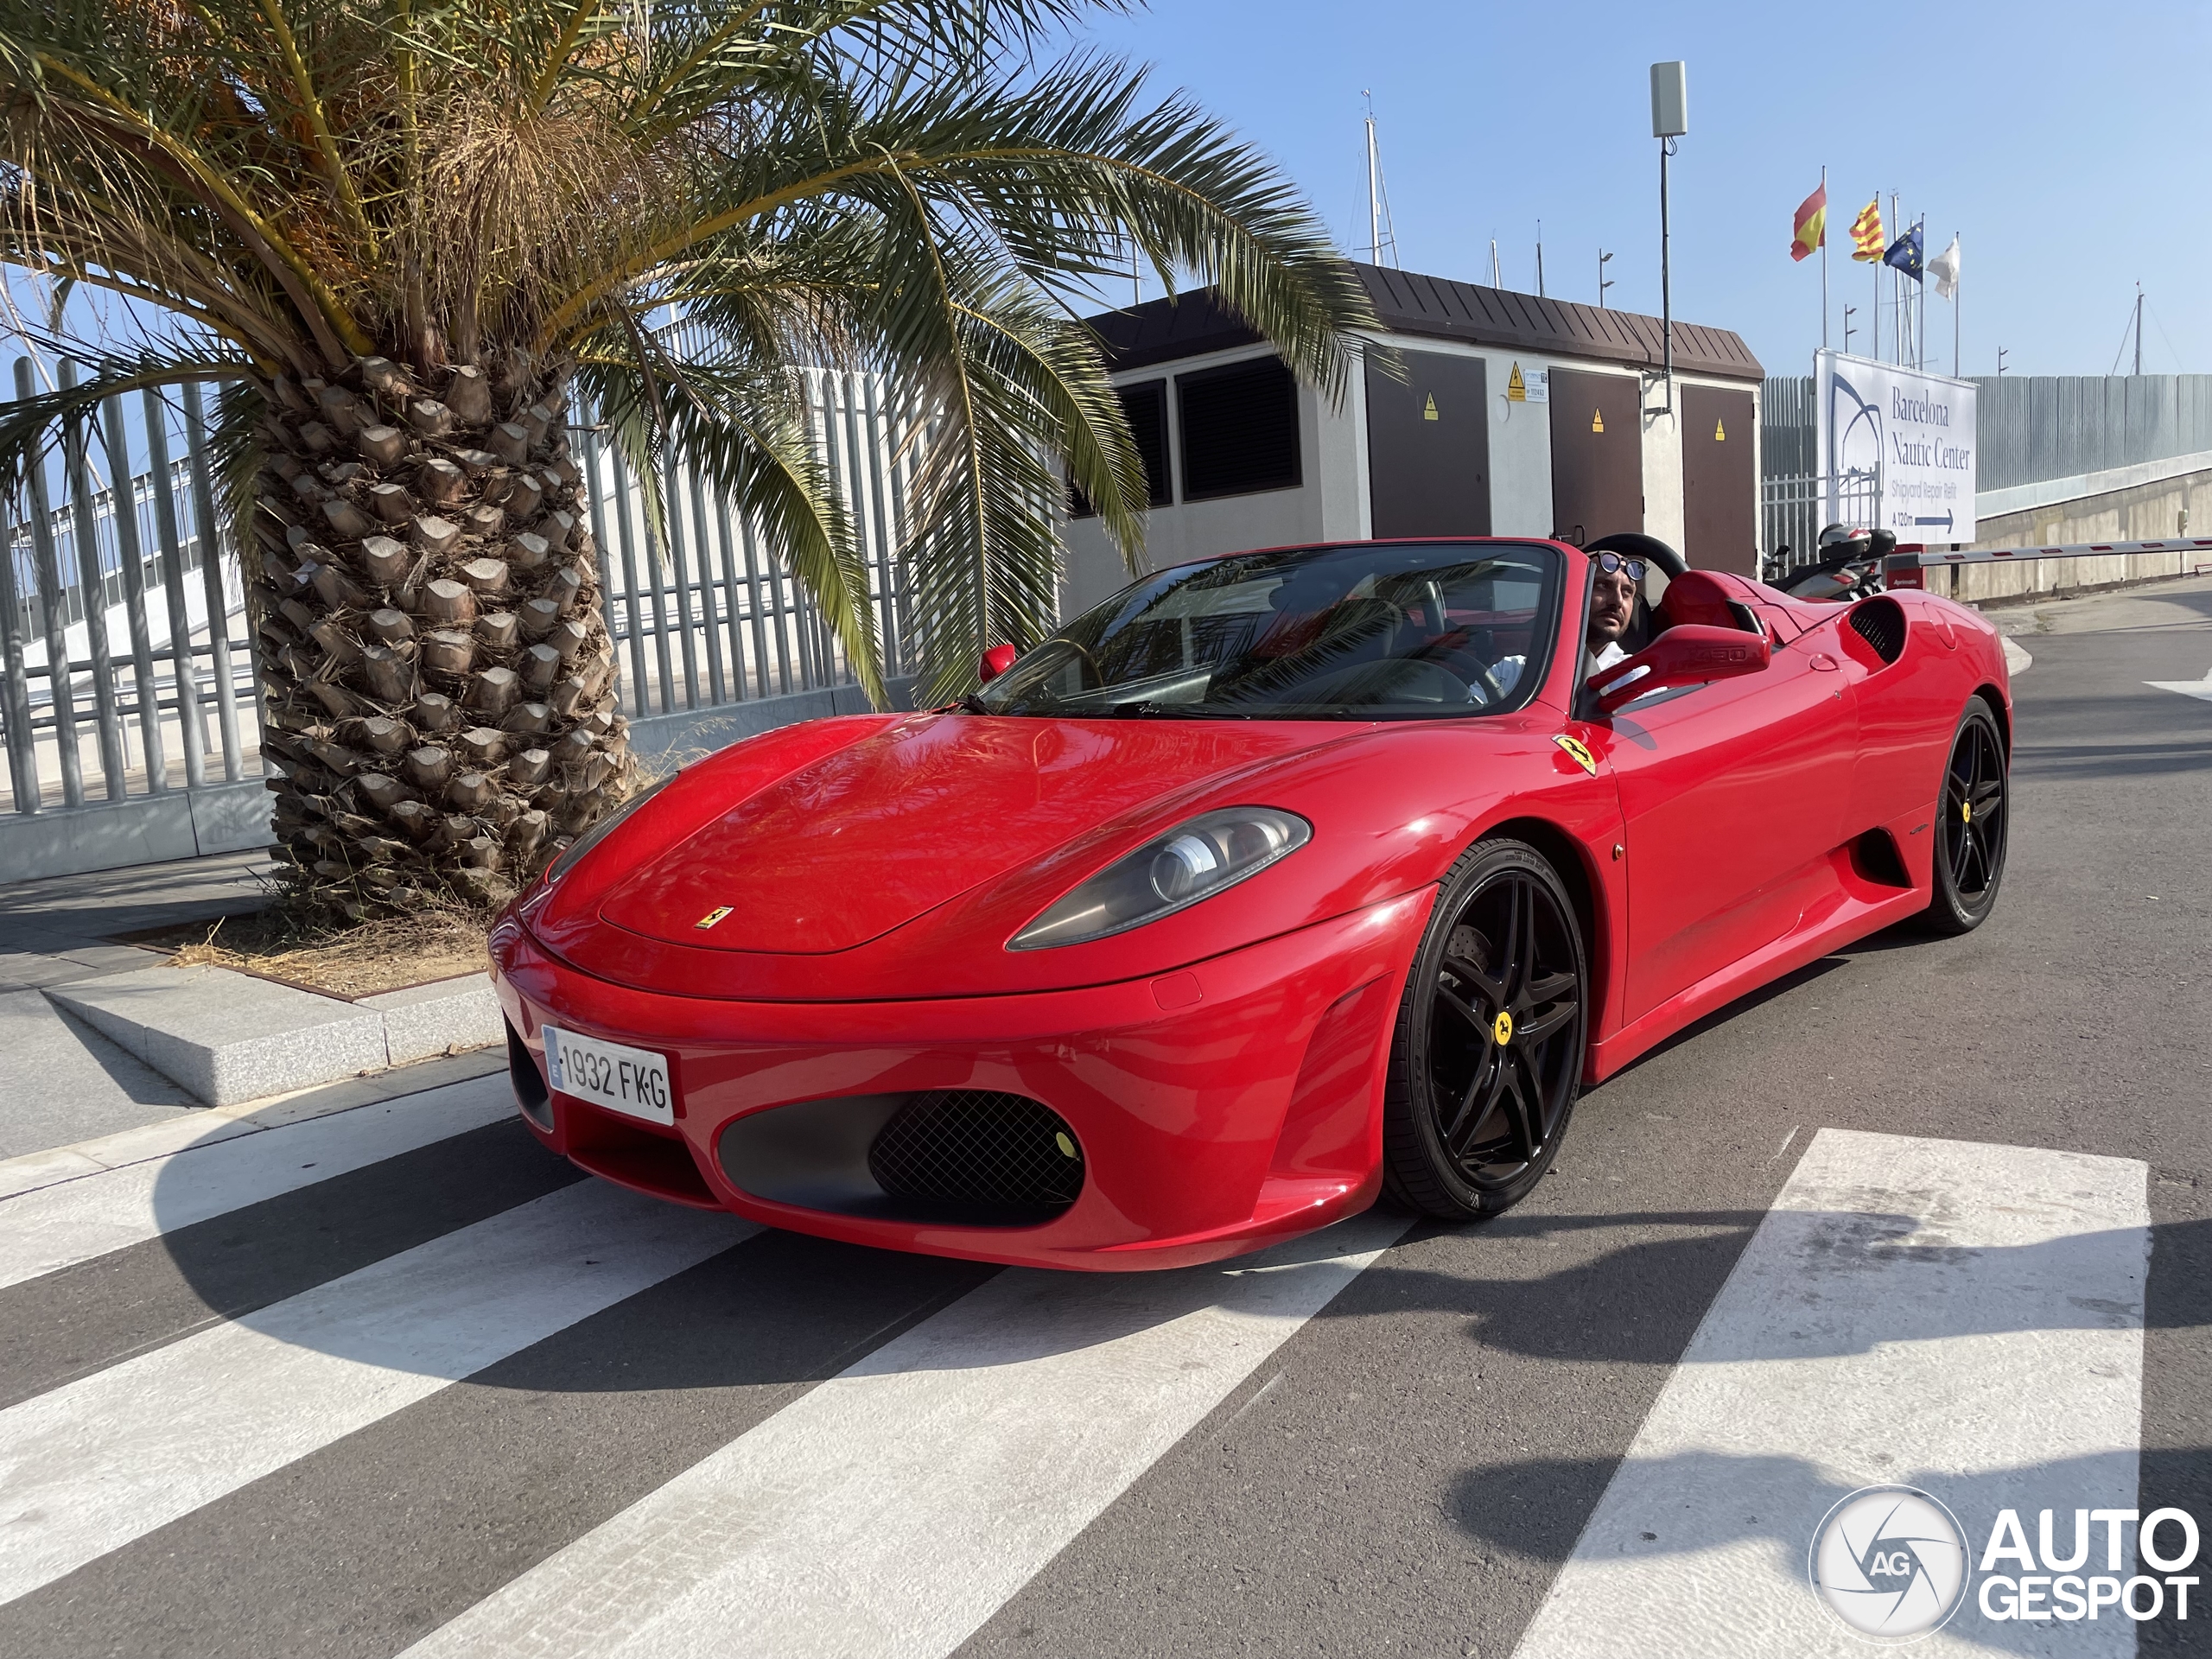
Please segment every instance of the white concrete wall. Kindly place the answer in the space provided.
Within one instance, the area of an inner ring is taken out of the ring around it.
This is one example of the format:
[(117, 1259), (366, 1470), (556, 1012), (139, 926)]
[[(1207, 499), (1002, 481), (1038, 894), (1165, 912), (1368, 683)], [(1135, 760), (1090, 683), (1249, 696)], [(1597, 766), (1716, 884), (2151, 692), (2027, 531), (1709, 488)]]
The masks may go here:
[[(1663, 380), (1655, 379), (1645, 387), (1643, 447), (1644, 532), (1681, 551), (1686, 539), (1681, 457), (1678, 412), (1651, 414), (1649, 410), (1665, 400)], [(1685, 378), (1677, 376), (1678, 388)]]

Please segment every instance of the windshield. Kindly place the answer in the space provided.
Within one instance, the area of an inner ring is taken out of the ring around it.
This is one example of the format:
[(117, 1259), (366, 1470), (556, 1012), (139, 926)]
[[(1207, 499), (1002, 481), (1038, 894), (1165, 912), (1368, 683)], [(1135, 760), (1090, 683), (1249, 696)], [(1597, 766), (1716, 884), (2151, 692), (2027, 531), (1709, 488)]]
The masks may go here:
[(1376, 720), (1490, 714), (1522, 706), (1541, 683), (1556, 632), (1562, 557), (1555, 548), (1516, 543), (1373, 543), (1243, 554), (1169, 569), (1146, 579), (1064, 626), (980, 692), (980, 705), (993, 715)]

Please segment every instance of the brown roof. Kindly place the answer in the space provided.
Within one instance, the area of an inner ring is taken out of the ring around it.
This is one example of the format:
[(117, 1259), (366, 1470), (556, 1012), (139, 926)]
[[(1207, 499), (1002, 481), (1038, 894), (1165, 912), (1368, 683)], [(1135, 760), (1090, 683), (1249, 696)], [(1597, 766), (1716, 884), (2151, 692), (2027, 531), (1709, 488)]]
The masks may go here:
[[(1662, 325), (1658, 318), (1362, 264), (1351, 267), (1366, 288), (1387, 332), (1394, 334), (1435, 338), (1654, 371), (1662, 365)], [(1256, 343), (1261, 336), (1221, 308), (1210, 288), (1089, 318), (1105, 344), (1110, 366), (1118, 372)], [(1673, 327), (1676, 372), (1748, 380), (1761, 379), (1764, 370), (1741, 338), (1732, 331), (1677, 321)]]

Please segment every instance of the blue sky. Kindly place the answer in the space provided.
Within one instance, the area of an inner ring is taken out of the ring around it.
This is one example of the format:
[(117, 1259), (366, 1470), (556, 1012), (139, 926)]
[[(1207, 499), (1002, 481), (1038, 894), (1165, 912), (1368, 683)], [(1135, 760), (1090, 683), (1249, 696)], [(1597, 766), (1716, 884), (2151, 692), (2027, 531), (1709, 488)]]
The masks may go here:
[[(1548, 292), (1592, 301), (1599, 245), (1615, 251), (1610, 303), (1656, 313), (1659, 299), (1656, 156), (1649, 121), (1648, 65), (1678, 57), (1688, 64), (1691, 129), (1672, 167), (1675, 314), (1741, 332), (1770, 373), (1808, 372), (1821, 320), (1818, 257), (1794, 266), (1787, 256), (1792, 212), (1828, 165), (1833, 307), (1853, 303), (1863, 331), (1875, 283), (1867, 266), (1850, 263), (1847, 225), (1875, 190), (1927, 218), (1931, 251), (1963, 232), (1962, 372), (1991, 373), (2001, 343), (2008, 372), (2102, 374), (2111, 370), (2139, 278), (2148, 296), (2145, 371), (2212, 371), (2212, 232), (2202, 105), (2212, 83), (2212, 6), (2199, 3), (1863, 5), (1318, 3), (1318, 0), (1160, 0), (1151, 11), (1096, 24), (1086, 36), (1192, 91), (1299, 180), (1343, 247), (1367, 239), (1361, 88), (1372, 89), (1404, 267), (1485, 282), (1494, 234), (1507, 287), (1533, 289), (1535, 221), (1542, 219)], [(1931, 366), (1950, 367), (1949, 308), (1930, 297)]]

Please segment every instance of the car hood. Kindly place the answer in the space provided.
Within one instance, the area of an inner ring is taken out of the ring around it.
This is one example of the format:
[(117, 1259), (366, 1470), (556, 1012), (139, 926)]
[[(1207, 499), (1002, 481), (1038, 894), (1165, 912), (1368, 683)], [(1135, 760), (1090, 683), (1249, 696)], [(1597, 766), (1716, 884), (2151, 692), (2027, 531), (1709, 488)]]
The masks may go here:
[(1138, 806), (1252, 764), (1342, 736), (1342, 728), (1149, 720), (1065, 721), (947, 714), (904, 720), (802, 765), (661, 847), (604, 893), (600, 919), (650, 940), (723, 951), (810, 957), (853, 950)]

